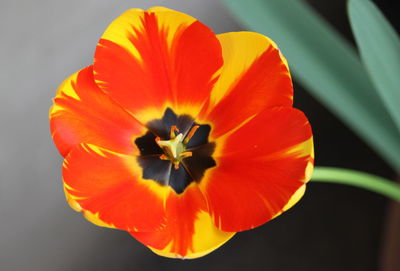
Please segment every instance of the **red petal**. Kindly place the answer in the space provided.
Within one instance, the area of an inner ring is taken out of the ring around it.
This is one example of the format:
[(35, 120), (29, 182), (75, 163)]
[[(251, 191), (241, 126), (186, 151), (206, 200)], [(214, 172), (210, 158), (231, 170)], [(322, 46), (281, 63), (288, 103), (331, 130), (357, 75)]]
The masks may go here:
[(313, 148), (311, 128), (305, 116), (298, 110), (288, 107), (279, 107), (266, 110), (228, 136), (221, 138), (217, 141), (216, 159), (217, 165), (200, 185), (203, 192), (207, 199), (217, 227), (226, 231), (240, 231), (253, 228), (266, 222), (290, 206), (289, 201), (298, 189), (311, 177), (313, 158)]
[(102, 222), (120, 229), (129, 230), (151, 231), (161, 229), (164, 222), (165, 213), (164, 208), (164, 203), (167, 193), (171, 190), (167, 187), (163, 187), (153, 181), (141, 179), (141, 169), (138, 165), (135, 157), (116, 153), (93, 145), (81, 144), (73, 149), (65, 159), (63, 167), (63, 180), (69, 197), (78, 203), (82, 211), (88, 211), (97, 216)]
[(141, 134), (143, 129), (139, 123), (131, 116), (102, 92), (96, 85), (93, 80), (92, 65), (67, 78), (63, 83), (62, 83), (54, 100), (54, 104), (50, 111), (50, 127), (53, 139), (62, 156), (66, 156), (74, 146), (84, 142), (98, 145), (122, 153), (131, 153), (135, 151), (135, 146), (132, 142), (136, 135)]
[(171, 106), (176, 113), (188, 106), (197, 106), (195, 116), (208, 98), (218, 70), (222, 64), (221, 47), (213, 32), (204, 25), (188, 15), (164, 8), (153, 8), (147, 11), (135, 9), (127, 11), (114, 21), (105, 32), (96, 49), (94, 69), (96, 82), (106, 93), (139, 119), (144, 122), (149, 120), (146, 115), (148, 107), (152, 107), (159, 111), (164, 111), (165, 107)]
[(215, 138), (220, 136), (233, 129), (249, 118), (269, 107), (278, 106), (291, 106), (293, 92), (291, 79), (285, 58), (281, 54), (273, 41), (262, 35), (250, 32), (237, 32), (218, 35), (220, 41), (223, 49), (224, 64), (220, 78), (212, 92), (209, 113), (205, 118), (214, 124), (212, 135)]

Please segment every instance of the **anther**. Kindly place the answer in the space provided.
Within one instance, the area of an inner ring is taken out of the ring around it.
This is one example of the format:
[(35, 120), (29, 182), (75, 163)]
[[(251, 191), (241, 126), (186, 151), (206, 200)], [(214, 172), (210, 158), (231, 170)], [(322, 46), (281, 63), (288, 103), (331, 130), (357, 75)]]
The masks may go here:
[(192, 127), (192, 128), (186, 137), (183, 142), (185, 144), (187, 144), (189, 141), (193, 136), (199, 127), (199, 125), (196, 125)]
[(176, 137), (175, 131), (178, 132), (179, 132), (179, 128), (178, 130), (177, 126), (173, 125), (175, 126), (171, 126), (170, 131), (170, 138), (173, 139)]
[(169, 160), (168, 156), (164, 154), (163, 154), (158, 157), (162, 160)]

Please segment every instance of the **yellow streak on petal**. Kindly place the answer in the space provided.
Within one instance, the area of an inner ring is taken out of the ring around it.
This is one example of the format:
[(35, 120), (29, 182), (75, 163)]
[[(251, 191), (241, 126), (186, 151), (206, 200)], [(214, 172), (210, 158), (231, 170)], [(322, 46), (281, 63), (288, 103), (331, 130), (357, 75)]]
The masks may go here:
[(284, 212), (293, 207), (303, 196), (305, 192), (306, 188), (306, 184), (304, 184), (295, 192), (289, 200), (287, 204), (284, 206), (282, 210), (275, 214), (272, 218), (273, 219), (280, 215)]
[(304, 182), (308, 182), (311, 178), (313, 174), (314, 166), (313, 162), (311, 161), (309, 161), (306, 168)]
[(306, 156), (314, 157), (314, 150), (313, 141), (313, 137), (311, 137), (305, 141), (298, 144), (292, 147), (288, 150), (286, 152), (287, 155), (293, 155), (298, 158)]
[[(63, 96), (67, 96), (78, 101), (82, 100), (81, 99), (76, 92), (74, 88), (75, 83), (76, 83), (79, 72), (76, 72), (63, 81), (58, 88), (56, 92), (56, 98)], [(54, 104), (50, 107), (49, 114), (49, 118), (50, 118), (58, 112), (63, 110), (63, 107), (55, 103), (52, 103)]]
[[(211, 107), (219, 102), (223, 97), (229, 93), (233, 86), (237, 83), (241, 76), (245, 73), (255, 60), (271, 46), (278, 49), (277, 44), (267, 37), (257, 33), (244, 31), (242, 32), (235, 32), (225, 33), (217, 35), (222, 47), (222, 52), (224, 61), (224, 65), (219, 79), (212, 90), (210, 103)], [(281, 53), (282, 62), (287, 66), (287, 62)]]
[[(132, 43), (129, 38), (136, 38), (137, 36), (135, 31), (140, 32), (146, 31), (143, 24), (145, 10), (139, 9), (129, 9), (112, 22), (106, 30), (101, 38), (114, 42), (121, 46), (130, 52), (133, 57), (141, 63), (143, 61), (139, 51), (137, 49)], [(154, 14), (157, 18), (160, 31), (165, 31), (168, 45), (171, 47), (176, 36), (180, 31), (196, 21), (196, 19), (186, 14), (162, 7), (154, 7), (147, 10), (148, 14)]]
[(79, 71), (70, 76), (62, 82), (58, 88), (56, 93), (56, 97), (61, 95), (65, 95), (70, 97), (74, 99), (79, 101), (81, 99), (80, 98), (77, 94), (73, 86), (76, 83), (79, 72)]
[(147, 246), (149, 249), (158, 255), (165, 257), (172, 258), (184, 258), (178, 254), (171, 252), (170, 251), (172, 247), (172, 242), (170, 242), (165, 248), (161, 250), (153, 248), (149, 246)]
[(66, 199), (67, 202), (72, 209), (78, 212), (81, 212), (82, 210), (82, 208), (77, 201), (72, 198), (72, 196), (68, 193), (65, 183), (64, 185), (64, 191)]
[(141, 9), (129, 9), (123, 13), (111, 23), (104, 33), (101, 38), (111, 41), (121, 46), (130, 52), (134, 58), (141, 62), (142, 62), (142, 58), (139, 52), (129, 39), (129, 37), (137, 38), (137, 36), (134, 30), (136, 30), (140, 32), (144, 31), (142, 21), (144, 17), (144, 11)]
[[(90, 150), (91, 150), (97, 154), (102, 157), (107, 157), (103, 150), (104, 149), (102, 149), (99, 147), (95, 145), (90, 144)], [(83, 148), (86, 150), (88, 150), (85, 147)]]
[(302, 181), (306, 183), (310, 180), (313, 172), (314, 164), (314, 150), (313, 137), (310, 137), (309, 139), (301, 143), (300, 143), (286, 151), (285, 155), (293, 155), (298, 158), (305, 157), (309, 156), (309, 160), (307, 165), (305, 169), (305, 176), (303, 180)]
[(303, 196), (305, 192), (306, 188), (306, 184), (304, 184), (295, 192), (289, 200), (287, 204), (283, 207), (283, 211), (286, 211), (295, 205)]
[(303, 196), (305, 192), (306, 188), (306, 184), (311, 178), (313, 173), (314, 165), (313, 161), (314, 155), (313, 136), (307, 140), (297, 145), (285, 154), (294, 154), (298, 157), (310, 156), (310, 160), (309, 160), (305, 169), (305, 175), (303, 180), (304, 184), (294, 193), (282, 210), (273, 217), (274, 218), (278, 216), (285, 211), (286, 211), (295, 205)]
[(200, 212), (195, 223), (195, 233), (193, 237), (193, 249), (192, 254), (187, 255), (186, 258), (195, 258), (203, 256), (213, 251), (222, 245), (234, 236), (235, 232), (226, 232), (219, 229), (215, 226), (212, 217), (206, 212)]
[(97, 213), (95, 214), (89, 211), (84, 211), (86, 210), (82, 211), (84, 218), (85, 218), (90, 222), (98, 226), (102, 227), (115, 228), (115, 226), (111, 224), (109, 224), (103, 221), (99, 218), (99, 213)]
[(196, 21), (196, 19), (186, 14), (170, 9), (163, 7), (152, 7), (146, 11), (151, 14), (154, 13), (157, 18), (159, 29), (165, 31), (167, 35), (167, 43), (170, 49), (176, 37), (176, 34), (179, 34), (181, 30), (186, 28), (194, 22)]
[(195, 232), (192, 238), (192, 248), (188, 248), (187, 254), (183, 256), (173, 252), (171, 252), (173, 240), (165, 248), (160, 250), (149, 247), (153, 252), (157, 254), (165, 257), (174, 258), (191, 259), (198, 258), (210, 253), (222, 245), (234, 236), (235, 232), (225, 232), (215, 227), (213, 220), (210, 215), (206, 212), (203, 211), (198, 214), (197, 219), (195, 222)]
[(57, 104), (53, 104), (50, 108), (49, 113), (49, 118), (53, 117), (56, 114), (60, 111), (62, 111), (64, 108)]

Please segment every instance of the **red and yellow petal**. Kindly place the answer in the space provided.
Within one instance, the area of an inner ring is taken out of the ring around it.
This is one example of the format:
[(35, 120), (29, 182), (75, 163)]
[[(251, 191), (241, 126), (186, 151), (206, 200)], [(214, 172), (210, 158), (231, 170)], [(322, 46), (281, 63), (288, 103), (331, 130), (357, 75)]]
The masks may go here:
[(109, 226), (129, 231), (151, 231), (160, 230), (165, 224), (165, 201), (170, 190), (170, 187), (164, 187), (153, 181), (141, 179), (141, 170), (137, 163), (136, 157), (117, 153), (89, 144), (82, 144), (72, 149), (65, 159), (63, 166), (63, 178), (67, 199), (74, 209), (83, 212), (87, 219), (95, 223), (99, 221)]
[(153, 251), (158, 254), (166, 257), (177, 258), (195, 258), (203, 256), (211, 252), (219, 247), (231, 238), (235, 232), (224, 232), (215, 227), (214, 222), (207, 210), (207, 204), (196, 184), (193, 184), (187, 188), (183, 194), (170, 193), (166, 205), (166, 211), (167, 219), (165, 228), (159, 231), (149, 232), (130, 232), (135, 238), (147, 246)]
[(263, 224), (291, 206), (298, 201), (304, 192), (304, 185), (311, 177), (313, 165), (313, 145), (311, 128), (303, 113), (291, 107), (275, 107), (264, 111), (231, 133), (217, 140), (217, 149), (214, 156), (218, 165), (207, 172), (204, 181), (200, 183), (200, 187), (207, 199), (211, 213), (217, 227), (225, 231), (240, 231), (250, 229)]
[(73, 147), (84, 142), (93, 144), (107, 148), (117, 152), (126, 153), (134, 153), (136, 149), (132, 141), (136, 135), (143, 133), (143, 129), (142, 125), (101, 91), (94, 82), (92, 65), (74, 74), (65, 80), (60, 86), (54, 100), (54, 104), (50, 110), (50, 128), (53, 139), (58, 149), (63, 156), (66, 156)]
[(195, 117), (209, 97), (212, 88), (218, 76), (219, 69), (222, 65), (222, 56), (220, 44), (212, 31), (207, 27), (192, 17), (182, 13), (168, 9), (155, 7), (145, 11), (138, 9), (132, 9), (125, 12), (112, 23), (104, 33), (97, 46), (95, 55), (94, 72), (97, 85), (122, 106), (143, 122), (150, 121), (147, 119), (149, 107), (161, 112), (168, 106), (172, 107), (176, 113), (183, 111), (188, 107), (195, 108), (192, 113)]
[(214, 137), (218, 137), (226, 133), (256, 114), (269, 107), (278, 106), (291, 106), (293, 101), (293, 90), (292, 83), (286, 59), (282, 55), (274, 42), (263, 35), (252, 32), (234, 32), (217, 35), (222, 47), (224, 62), (219, 79), (215, 85), (211, 94), (210, 105), (203, 118), (209, 120), (214, 124), (212, 133)]

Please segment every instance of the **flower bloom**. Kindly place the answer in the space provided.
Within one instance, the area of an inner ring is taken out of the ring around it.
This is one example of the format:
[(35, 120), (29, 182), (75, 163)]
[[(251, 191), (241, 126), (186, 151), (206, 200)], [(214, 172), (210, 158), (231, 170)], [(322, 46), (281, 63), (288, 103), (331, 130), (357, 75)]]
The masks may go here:
[(262, 35), (251, 32), (235, 32), (216, 35), (207, 27), (192, 17), (166, 8), (156, 7), (145, 10), (131, 8), (111, 23), (97, 44), (93, 64), (68, 77), (59, 88), (50, 111), (50, 123), (52, 136), (58, 149), (65, 159), (62, 173), (66, 198), (71, 207), (96, 225), (125, 230), (156, 253), (169, 257), (195, 258), (209, 253), (231, 238), (235, 233), (259, 226), (287, 210), (301, 198), (313, 170), (313, 144), (311, 127), (303, 113), (293, 107), (293, 88), (287, 63), (274, 42)]

